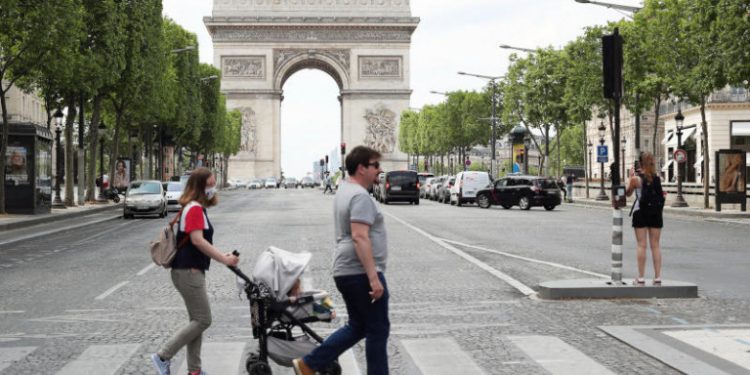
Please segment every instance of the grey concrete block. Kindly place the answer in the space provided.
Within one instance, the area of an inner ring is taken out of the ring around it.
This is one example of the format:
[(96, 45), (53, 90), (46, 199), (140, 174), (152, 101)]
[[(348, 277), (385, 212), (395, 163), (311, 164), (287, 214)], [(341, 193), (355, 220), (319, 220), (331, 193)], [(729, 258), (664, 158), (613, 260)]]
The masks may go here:
[(660, 286), (651, 285), (651, 281), (647, 279), (647, 284), (642, 286), (632, 285), (632, 279), (622, 280), (626, 283), (622, 285), (611, 284), (607, 279), (575, 279), (569, 280), (550, 281), (539, 284), (539, 297), (545, 299), (599, 299), (622, 298), (644, 299), (651, 298), (698, 298), (698, 288), (696, 284), (669, 280), (663, 280)]

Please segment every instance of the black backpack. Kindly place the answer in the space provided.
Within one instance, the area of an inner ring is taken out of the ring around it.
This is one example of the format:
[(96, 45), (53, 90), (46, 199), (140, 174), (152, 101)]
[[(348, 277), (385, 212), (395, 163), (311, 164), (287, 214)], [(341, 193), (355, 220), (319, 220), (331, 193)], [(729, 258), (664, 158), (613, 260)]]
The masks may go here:
[(655, 176), (650, 184), (644, 175), (640, 175), (641, 181), (641, 192), (639, 202), (639, 209), (645, 212), (660, 212), (664, 209), (665, 202), (662, 188), (659, 176)]

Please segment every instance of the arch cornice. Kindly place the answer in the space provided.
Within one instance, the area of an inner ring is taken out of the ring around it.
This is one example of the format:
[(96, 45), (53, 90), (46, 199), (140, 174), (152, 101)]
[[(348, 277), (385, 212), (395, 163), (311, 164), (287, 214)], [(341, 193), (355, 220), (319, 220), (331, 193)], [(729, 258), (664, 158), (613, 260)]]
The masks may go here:
[(277, 91), (281, 91), (284, 84), (289, 77), (300, 70), (310, 68), (318, 69), (325, 72), (331, 76), (338, 85), (340, 90), (347, 90), (351, 87), (350, 68), (350, 51), (347, 49), (278, 49), (274, 51), (274, 61), (273, 90)]

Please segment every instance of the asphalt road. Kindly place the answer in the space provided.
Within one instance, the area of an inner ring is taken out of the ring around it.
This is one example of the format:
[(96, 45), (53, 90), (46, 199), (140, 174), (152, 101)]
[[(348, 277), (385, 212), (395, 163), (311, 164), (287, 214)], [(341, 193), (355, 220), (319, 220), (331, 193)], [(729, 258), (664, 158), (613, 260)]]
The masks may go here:
[[(610, 211), (563, 206), (553, 211), (448, 206), (423, 200), (420, 206), (399, 204), (383, 205), (389, 237), (389, 264), (387, 274), (391, 295), (390, 365), (392, 374), (449, 374), (459, 368), (462, 374), (515, 374), (560, 373), (672, 374), (680, 372), (656, 359), (658, 353), (637, 349), (608, 334), (603, 326), (668, 326), (688, 334), (705, 326), (739, 325), (743, 336), (750, 319), (750, 288), (743, 277), (748, 265), (745, 255), (748, 226), (667, 218), (663, 239), (665, 278), (697, 282), (702, 298), (689, 300), (605, 301), (541, 301), (522, 292), (548, 280), (590, 277), (586, 272), (609, 274)], [(170, 283), (168, 271), (152, 267), (147, 248), (166, 219), (117, 220), (0, 247), (0, 369), (12, 374), (77, 374), (93, 363), (99, 374), (154, 374), (146, 357), (187, 320), (182, 302)], [(314, 287), (331, 291), (339, 302), (330, 274), (333, 235), (331, 195), (322, 195), (320, 190), (239, 191), (221, 192), (219, 205), (208, 212), (216, 228), (215, 243), (221, 250), (242, 252), (240, 268), (250, 272), (258, 254), (269, 246), (314, 253), (306, 278)], [(214, 319), (205, 337), (204, 366), (211, 374), (241, 373), (243, 354), (257, 347), (251, 335), (247, 302), (239, 299), (233, 275), (214, 262), (207, 278)], [(363, 342), (341, 359), (347, 374), (367, 373)], [(718, 357), (711, 358), (731, 370), (747, 371), (741, 359)], [(315, 326), (324, 335), (345, 322), (345, 308), (339, 307), (340, 320)], [(635, 276), (634, 251), (625, 250), (625, 277)], [(634, 249), (632, 232), (626, 231), (625, 249)], [(291, 370), (274, 365), (274, 374), (290, 374)], [(528, 258), (514, 258), (480, 249), (495, 250)], [(174, 372), (181, 365), (184, 355), (175, 358)], [(723, 350), (728, 353), (745, 348)]]

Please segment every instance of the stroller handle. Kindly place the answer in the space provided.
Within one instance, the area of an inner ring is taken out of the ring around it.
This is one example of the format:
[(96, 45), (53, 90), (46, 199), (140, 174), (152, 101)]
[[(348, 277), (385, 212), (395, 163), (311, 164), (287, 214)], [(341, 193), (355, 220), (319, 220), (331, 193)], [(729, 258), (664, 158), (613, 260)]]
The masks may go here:
[[(253, 284), (252, 280), (239, 269), (237, 267), (231, 266), (227, 266), (229, 269), (249, 285)], [(235, 250), (231, 253), (236, 256), (238, 256), (241, 254), (236, 250)]]

